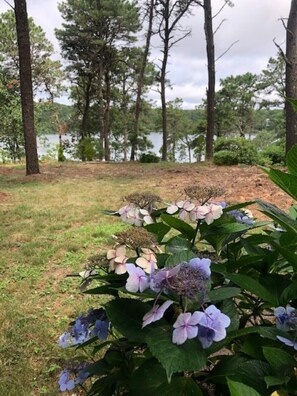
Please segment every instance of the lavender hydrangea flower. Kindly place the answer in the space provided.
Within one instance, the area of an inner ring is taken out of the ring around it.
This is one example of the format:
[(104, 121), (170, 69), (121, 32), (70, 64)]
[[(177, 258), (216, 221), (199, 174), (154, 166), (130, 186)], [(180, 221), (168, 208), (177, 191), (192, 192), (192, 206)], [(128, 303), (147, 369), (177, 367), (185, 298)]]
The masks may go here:
[(199, 271), (201, 275), (205, 277), (205, 279), (209, 279), (211, 274), (210, 266), (211, 264), (211, 260), (206, 258), (201, 259), (199, 258), (194, 258), (189, 261), (189, 265)]
[(169, 307), (169, 306), (173, 304), (173, 301), (167, 300), (169, 301), (165, 301), (161, 306), (157, 305), (153, 305), (155, 306), (149, 312), (144, 315), (143, 319), (143, 323), (142, 328), (146, 326), (151, 323), (161, 319), (163, 316), (165, 312)]
[(176, 321), (173, 326), (175, 330), (173, 332), (172, 342), (179, 345), (183, 344), (187, 339), (191, 339), (196, 337), (198, 333), (198, 327), (199, 317), (196, 311), (192, 314), (188, 312), (186, 313), (181, 313), (178, 317)]
[(213, 305), (210, 305), (204, 312), (200, 312), (196, 311), (196, 315), (195, 316), (198, 320), (198, 337), (204, 349), (209, 347), (213, 341), (220, 341), (226, 337), (226, 329), (230, 324), (231, 322), (229, 317), (223, 313)]
[(293, 328), (292, 327), (297, 325), (297, 311), (292, 307), (283, 307), (282, 306), (275, 308), (274, 313), (274, 314), (276, 318), (276, 327), (284, 331), (288, 331)]
[(210, 267), (211, 261), (208, 259), (193, 258), (188, 262), (184, 262), (171, 268), (164, 268), (152, 272), (150, 279), (150, 287), (153, 291), (158, 292), (162, 291), (166, 293), (172, 292), (190, 299), (198, 301), (202, 304), (205, 301), (209, 287)]
[(127, 263), (126, 266), (127, 271), (129, 275), (129, 276), (126, 283), (126, 288), (129, 292), (133, 292), (135, 293), (139, 291), (142, 292), (148, 288), (149, 286), (149, 279), (143, 270), (143, 269), (140, 268), (131, 263)]
[(168, 286), (168, 281), (179, 273), (181, 266), (182, 265), (178, 265), (171, 268), (166, 267), (156, 271), (151, 272), (150, 283), (150, 287), (153, 291), (158, 292), (162, 290), (166, 291), (166, 289)]
[(58, 382), (59, 386), (61, 391), (71, 390), (74, 389), (75, 385), (75, 381), (74, 380), (70, 378), (70, 372), (66, 369), (64, 369), (61, 373)]

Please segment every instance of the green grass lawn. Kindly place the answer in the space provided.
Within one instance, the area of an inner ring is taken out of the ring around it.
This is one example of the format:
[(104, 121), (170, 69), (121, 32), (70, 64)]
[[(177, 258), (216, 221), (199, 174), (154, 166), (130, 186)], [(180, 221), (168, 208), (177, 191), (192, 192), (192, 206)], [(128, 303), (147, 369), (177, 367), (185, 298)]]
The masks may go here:
[(63, 360), (72, 355), (60, 349), (57, 344), (58, 336), (66, 330), (70, 319), (76, 317), (91, 306), (100, 305), (100, 300), (80, 294), (78, 287), (79, 283), (76, 278), (66, 277), (67, 274), (82, 270), (89, 256), (105, 252), (113, 233), (124, 229), (125, 225), (115, 218), (102, 215), (100, 209), (117, 209), (122, 205), (121, 197), (127, 193), (127, 184), (121, 176), (121, 181), (116, 177), (74, 179), (65, 177), (47, 182), (42, 180), (24, 181), (24, 177), (8, 176), (0, 176), (0, 192), (6, 194), (0, 205), (1, 214), (0, 231), (0, 325), (0, 395), (7, 396), (58, 395), (57, 377), (63, 365)]

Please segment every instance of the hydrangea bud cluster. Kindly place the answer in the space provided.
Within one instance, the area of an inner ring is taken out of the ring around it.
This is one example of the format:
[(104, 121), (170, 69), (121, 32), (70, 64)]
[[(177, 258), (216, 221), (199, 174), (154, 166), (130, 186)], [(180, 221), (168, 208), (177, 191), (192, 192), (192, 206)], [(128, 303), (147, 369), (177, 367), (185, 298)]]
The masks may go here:
[(295, 308), (288, 306), (286, 308), (281, 306), (274, 309), (274, 315), (276, 319), (276, 327), (281, 330), (286, 331), (290, 334), (289, 332), (293, 332), (294, 334), (294, 339), (291, 339), (280, 336), (277, 336), (278, 340), (279, 340), (285, 344), (285, 345), (290, 346), (297, 350), (296, 331), (297, 333), (297, 311)]

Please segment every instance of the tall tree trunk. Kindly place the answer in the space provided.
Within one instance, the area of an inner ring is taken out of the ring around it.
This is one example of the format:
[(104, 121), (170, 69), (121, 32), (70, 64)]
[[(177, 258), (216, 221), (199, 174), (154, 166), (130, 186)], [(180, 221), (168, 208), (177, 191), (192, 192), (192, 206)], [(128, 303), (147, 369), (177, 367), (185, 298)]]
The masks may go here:
[(105, 75), (106, 96), (105, 100), (106, 104), (105, 103), (104, 120), (104, 134), (103, 132), (104, 140), (104, 145), (105, 159), (106, 161), (110, 161), (110, 152), (109, 135), (109, 131), (110, 111), (111, 91), (110, 83), (110, 79), (109, 72), (106, 72)]
[(207, 54), (208, 72), (207, 104), (207, 120), (206, 143), (206, 160), (211, 160), (213, 156), (213, 142), (214, 138), (215, 118), (215, 54), (214, 39), (212, 21), (212, 11), (211, 0), (204, 0), (204, 29), (205, 33)]
[(169, 1), (166, 1), (164, 7), (165, 7), (164, 12), (165, 16), (164, 20), (165, 24), (164, 33), (164, 41), (163, 56), (160, 77), (160, 84), (161, 88), (160, 92), (161, 98), (162, 122), (163, 141), (162, 150), (162, 160), (167, 162), (168, 142), (168, 135), (167, 114), (166, 91), (166, 71), (169, 53), (169, 42), (170, 38), (169, 31)]
[(22, 115), (25, 145), (26, 163), (26, 173), (27, 175), (40, 173), (37, 149), (37, 143), (34, 122), (34, 108), (32, 84), (31, 55), (30, 57), (30, 41), (26, 0), (14, 0), (15, 8), (14, 7), (16, 21), (16, 25), (18, 48), (19, 53), (20, 75), (21, 101), (22, 107)]
[(134, 162), (137, 148), (137, 143), (139, 131), (139, 121), (141, 109), (141, 98), (143, 89), (144, 81), (145, 69), (147, 64), (150, 45), (152, 35), (152, 31), (154, 10), (154, 6), (155, 0), (150, 0), (149, 9), (148, 23), (148, 27), (146, 35), (146, 41), (142, 59), (141, 67), (137, 81), (137, 93), (135, 105), (133, 134), (131, 150), (130, 160)]
[(99, 160), (103, 160), (104, 148), (103, 144), (104, 140), (104, 118), (103, 87), (103, 69), (102, 65), (99, 65), (98, 76), (98, 98), (99, 118), (99, 136), (100, 134), (99, 143), (99, 157), (98, 155)]
[(84, 99), (83, 110), (81, 126), (81, 132), (80, 130), (81, 138), (83, 139), (87, 136), (89, 136), (89, 134), (87, 130), (87, 123), (90, 107), (90, 95), (92, 82), (92, 78), (91, 77), (87, 77), (86, 88), (85, 86), (84, 93)]
[[(285, 87), (286, 93), (286, 97), (290, 98), (295, 99), (297, 98), (297, 0), (291, 0), (291, 6), (287, 25), (286, 40), (286, 83)], [(293, 145), (297, 143), (297, 114), (290, 103), (287, 100), (285, 105), (286, 123), (286, 153)]]

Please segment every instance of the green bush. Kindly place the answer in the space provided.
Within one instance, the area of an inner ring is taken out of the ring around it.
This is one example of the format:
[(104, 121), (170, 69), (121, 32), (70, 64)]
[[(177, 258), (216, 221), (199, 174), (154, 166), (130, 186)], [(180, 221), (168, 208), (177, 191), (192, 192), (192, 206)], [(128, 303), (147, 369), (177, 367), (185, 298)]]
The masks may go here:
[(139, 161), (142, 163), (157, 163), (161, 160), (160, 159), (157, 155), (152, 152), (147, 152), (149, 153), (144, 153), (140, 155)]
[(276, 164), (285, 164), (285, 151), (284, 147), (274, 144), (269, 146), (262, 152), (264, 159), (266, 159), (269, 161), (265, 161), (273, 165)]
[(216, 165), (233, 165), (238, 164), (238, 160), (237, 155), (236, 153), (228, 150), (221, 150), (223, 151), (216, 152), (213, 157), (213, 160)]
[[(258, 153), (256, 148), (252, 141), (248, 140), (244, 138), (218, 138), (215, 143), (214, 149), (216, 160), (220, 162), (219, 165), (232, 165), (242, 163), (242, 164), (251, 165), (257, 163), (258, 157)], [(217, 152), (218, 153), (222, 151), (226, 153), (218, 156)], [(224, 162), (224, 158), (226, 158), (226, 162)]]
[(85, 138), (80, 140), (76, 147), (75, 157), (83, 161), (92, 161), (96, 158), (96, 154), (95, 143), (93, 139), (89, 138)]
[(58, 161), (60, 162), (64, 162), (66, 159), (66, 157), (65, 157), (63, 148), (60, 144), (58, 147)]

